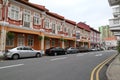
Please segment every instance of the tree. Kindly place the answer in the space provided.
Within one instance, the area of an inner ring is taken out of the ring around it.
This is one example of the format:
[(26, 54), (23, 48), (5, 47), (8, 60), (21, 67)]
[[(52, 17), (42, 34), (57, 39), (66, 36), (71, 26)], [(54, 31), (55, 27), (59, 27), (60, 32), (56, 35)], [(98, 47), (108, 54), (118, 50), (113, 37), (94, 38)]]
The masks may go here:
[(118, 53), (120, 53), (120, 41), (118, 41), (117, 48)]

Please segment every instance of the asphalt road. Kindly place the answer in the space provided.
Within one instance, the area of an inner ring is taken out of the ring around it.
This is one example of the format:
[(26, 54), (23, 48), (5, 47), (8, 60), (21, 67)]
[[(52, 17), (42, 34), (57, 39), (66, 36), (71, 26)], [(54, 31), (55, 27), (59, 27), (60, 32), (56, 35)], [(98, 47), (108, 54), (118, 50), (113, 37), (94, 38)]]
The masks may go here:
[[(31, 58), (15, 60), (9, 60), (0, 62), (0, 80), (90, 80), (90, 76), (92, 71), (95, 67), (106, 59), (111, 56), (115, 53), (117, 53), (116, 51), (110, 50), (109, 51), (105, 51), (91, 52), (75, 54), (64, 55), (58, 56), (47, 56), (39, 58)], [(103, 80), (105, 79), (100, 79)]]

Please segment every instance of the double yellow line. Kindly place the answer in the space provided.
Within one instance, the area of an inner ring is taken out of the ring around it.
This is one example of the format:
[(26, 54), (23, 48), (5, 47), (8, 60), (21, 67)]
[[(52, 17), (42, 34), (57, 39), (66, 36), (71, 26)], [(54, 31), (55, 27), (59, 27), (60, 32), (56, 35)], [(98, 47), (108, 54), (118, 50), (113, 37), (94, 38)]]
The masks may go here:
[(106, 61), (101, 62), (100, 64), (95, 67), (91, 73), (90, 80), (99, 80), (99, 73), (100, 71), (104, 66), (106, 64), (116, 56), (116, 54), (113, 55), (105, 60)]

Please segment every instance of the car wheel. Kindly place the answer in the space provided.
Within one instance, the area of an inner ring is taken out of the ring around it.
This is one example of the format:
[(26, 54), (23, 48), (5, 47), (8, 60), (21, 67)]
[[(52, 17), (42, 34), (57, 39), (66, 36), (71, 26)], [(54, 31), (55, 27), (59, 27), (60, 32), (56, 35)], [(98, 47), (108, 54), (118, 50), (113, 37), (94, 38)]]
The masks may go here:
[(41, 55), (42, 54), (38, 53), (36, 55), (37, 59), (39, 57), (41, 57)]
[(67, 55), (67, 52), (65, 52), (65, 55)]
[(15, 60), (19, 59), (19, 55), (18, 54), (14, 54), (12, 57), (13, 60)]
[(56, 53), (55, 51), (54, 56), (57, 56), (57, 52)]

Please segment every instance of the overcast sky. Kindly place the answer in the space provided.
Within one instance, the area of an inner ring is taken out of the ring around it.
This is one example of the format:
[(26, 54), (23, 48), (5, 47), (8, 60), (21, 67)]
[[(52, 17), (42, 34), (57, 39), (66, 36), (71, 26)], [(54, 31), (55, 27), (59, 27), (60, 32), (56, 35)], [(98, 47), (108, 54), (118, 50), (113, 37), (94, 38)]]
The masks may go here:
[(112, 19), (112, 8), (109, 6), (108, 1), (109, 0), (29, 0), (30, 2), (38, 4), (43, 5), (48, 9), (50, 10), (48, 11), (54, 12), (63, 16), (67, 19), (73, 20), (74, 21), (78, 23), (79, 22), (86, 22), (86, 24), (87, 24), (94, 28), (98, 30), (99, 25), (100, 26), (107, 25), (110, 23), (108, 21), (111, 17)]

